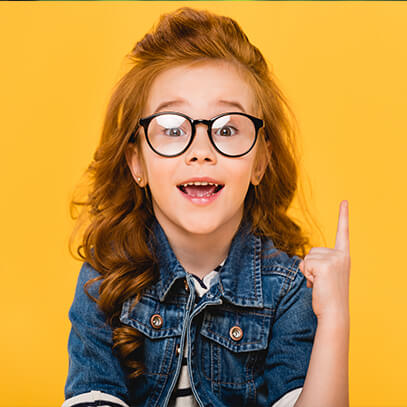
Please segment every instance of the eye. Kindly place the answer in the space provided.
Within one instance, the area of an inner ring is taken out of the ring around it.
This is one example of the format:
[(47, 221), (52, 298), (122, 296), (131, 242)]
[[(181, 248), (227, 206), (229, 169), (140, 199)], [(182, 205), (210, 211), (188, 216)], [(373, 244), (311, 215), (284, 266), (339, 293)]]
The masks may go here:
[(231, 126), (224, 126), (219, 129), (217, 129), (216, 134), (220, 136), (222, 136), (229, 137), (234, 135), (237, 133), (237, 129), (235, 127)]
[(164, 134), (171, 137), (179, 137), (184, 135), (185, 134), (181, 128), (168, 128), (164, 130)]

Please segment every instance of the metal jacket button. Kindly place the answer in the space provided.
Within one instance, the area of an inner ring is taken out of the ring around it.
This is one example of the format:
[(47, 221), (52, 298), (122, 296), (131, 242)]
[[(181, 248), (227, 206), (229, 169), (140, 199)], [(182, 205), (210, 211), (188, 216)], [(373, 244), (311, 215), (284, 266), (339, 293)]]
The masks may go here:
[(241, 328), (237, 326), (234, 326), (230, 329), (229, 334), (232, 340), (237, 341), (239, 341), (243, 336), (243, 332)]
[(186, 279), (184, 279), (184, 286), (186, 291), (189, 292), (189, 287)]
[(160, 329), (161, 328), (163, 324), (163, 320), (161, 316), (159, 314), (155, 314), (151, 316), (150, 322), (152, 327), (156, 329)]

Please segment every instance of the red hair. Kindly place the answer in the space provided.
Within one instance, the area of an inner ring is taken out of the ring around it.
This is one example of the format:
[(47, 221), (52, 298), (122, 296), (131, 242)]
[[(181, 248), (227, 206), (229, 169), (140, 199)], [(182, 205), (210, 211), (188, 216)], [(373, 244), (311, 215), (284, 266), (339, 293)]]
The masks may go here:
[(301, 228), (287, 213), (298, 188), (298, 178), (295, 119), (265, 60), (260, 52), (249, 40), (238, 24), (233, 19), (206, 11), (183, 7), (175, 11), (161, 16), (157, 26), (139, 41), (128, 56), (133, 65), (115, 87), (107, 108), (100, 143), (85, 174), (89, 180), (87, 195), (84, 200), (72, 199), (70, 209), (81, 208), (79, 219), (70, 240), (70, 248), (82, 225), (86, 226), (76, 250), (82, 260), (87, 262), (101, 274), (86, 285), (101, 279), (98, 302), (113, 330), (113, 345), (122, 361), (130, 370), (130, 378), (135, 378), (144, 371), (141, 362), (134, 359), (134, 351), (142, 345), (142, 336), (136, 329), (120, 324), (119, 317), (123, 302), (132, 297), (137, 301), (146, 287), (153, 283), (157, 276), (157, 262), (146, 244), (150, 232), (149, 227), (154, 217), (149, 188), (140, 189), (135, 183), (125, 159), (125, 152), (129, 139), (141, 116), (152, 82), (160, 72), (180, 64), (198, 63), (204, 60), (220, 60), (232, 63), (253, 88), (257, 104), (256, 109), (265, 122), (265, 127), (259, 132), (260, 154), (266, 154), (268, 165), (259, 186), (250, 185), (245, 201), (243, 219), (250, 219), (254, 233), (272, 239), (276, 247), (290, 255), (304, 257), (310, 246), (309, 239)]

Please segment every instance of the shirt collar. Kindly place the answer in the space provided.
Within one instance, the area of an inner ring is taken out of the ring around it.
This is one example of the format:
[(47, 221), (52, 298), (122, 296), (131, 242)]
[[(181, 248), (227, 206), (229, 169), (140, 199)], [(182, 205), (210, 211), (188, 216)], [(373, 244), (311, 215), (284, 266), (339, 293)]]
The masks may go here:
[[(248, 306), (263, 307), (263, 302), (261, 272), (261, 238), (253, 234), (250, 229), (250, 223), (246, 221), (241, 223), (237, 231), (232, 240), (228, 255), (220, 273), (219, 286), (219, 294), (227, 301), (239, 306)], [(166, 235), (163, 229), (156, 219), (152, 226), (153, 245), (155, 254), (158, 260), (159, 278), (155, 285), (155, 289), (159, 297), (160, 301), (164, 301), (176, 280), (186, 276), (186, 272), (176, 257), (170, 245)]]

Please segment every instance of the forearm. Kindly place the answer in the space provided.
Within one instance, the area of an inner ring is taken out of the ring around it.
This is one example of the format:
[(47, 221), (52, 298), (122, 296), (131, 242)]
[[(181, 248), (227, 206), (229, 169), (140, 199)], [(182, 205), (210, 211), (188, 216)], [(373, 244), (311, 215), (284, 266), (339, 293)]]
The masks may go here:
[(350, 327), (349, 313), (342, 312), (324, 320), (318, 320), (318, 324), (315, 337), (309, 365), (302, 392), (294, 407), (349, 407), (348, 380), (349, 331)]

